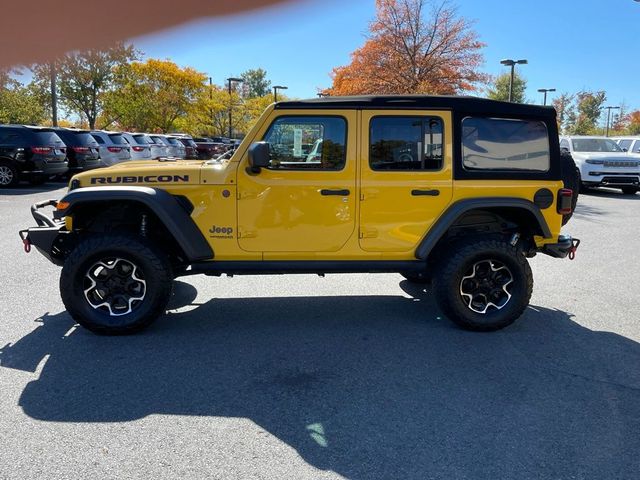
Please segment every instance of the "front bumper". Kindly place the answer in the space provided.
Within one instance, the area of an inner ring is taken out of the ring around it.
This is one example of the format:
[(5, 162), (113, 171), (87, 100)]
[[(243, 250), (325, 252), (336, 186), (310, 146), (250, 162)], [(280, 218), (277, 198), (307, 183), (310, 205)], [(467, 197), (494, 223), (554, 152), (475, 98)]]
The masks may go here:
[(559, 235), (557, 243), (549, 244), (545, 244), (542, 248), (540, 252), (556, 258), (566, 258), (567, 256), (571, 259), (573, 259), (576, 251), (580, 243), (580, 239), (575, 239), (568, 235)]
[(28, 253), (33, 245), (43, 256), (56, 265), (62, 265), (64, 258), (65, 245), (69, 235), (65, 227), (64, 222), (50, 218), (39, 210), (49, 206), (55, 206), (58, 200), (48, 200), (32, 205), (31, 210), (32, 215), (38, 226), (19, 231), (19, 234), (24, 246), (25, 251)]

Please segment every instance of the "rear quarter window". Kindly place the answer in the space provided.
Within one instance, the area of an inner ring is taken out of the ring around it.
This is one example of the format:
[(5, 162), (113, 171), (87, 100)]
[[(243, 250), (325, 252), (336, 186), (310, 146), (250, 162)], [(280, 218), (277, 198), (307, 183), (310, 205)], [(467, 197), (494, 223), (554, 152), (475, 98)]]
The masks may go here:
[(549, 137), (546, 126), (543, 122), (532, 120), (474, 117), (466, 117), (462, 123), (462, 146), (463, 166), (465, 170), (475, 171), (479, 170), (545, 172), (549, 171), (550, 165), (550, 156)]

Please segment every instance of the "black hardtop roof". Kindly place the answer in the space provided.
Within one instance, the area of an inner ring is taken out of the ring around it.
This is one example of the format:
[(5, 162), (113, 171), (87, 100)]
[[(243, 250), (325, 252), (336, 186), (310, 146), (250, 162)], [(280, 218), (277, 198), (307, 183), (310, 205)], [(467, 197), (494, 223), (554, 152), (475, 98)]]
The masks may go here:
[(522, 104), (499, 101), (471, 96), (391, 95), (368, 95), (366, 96), (333, 96), (295, 101), (285, 101), (276, 103), (275, 109), (329, 109), (333, 108), (358, 109), (439, 109), (452, 110), (469, 113), (477, 113), (501, 115), (525, 115), (547, 117), (556, 116), (554, 107), (526, 104)]

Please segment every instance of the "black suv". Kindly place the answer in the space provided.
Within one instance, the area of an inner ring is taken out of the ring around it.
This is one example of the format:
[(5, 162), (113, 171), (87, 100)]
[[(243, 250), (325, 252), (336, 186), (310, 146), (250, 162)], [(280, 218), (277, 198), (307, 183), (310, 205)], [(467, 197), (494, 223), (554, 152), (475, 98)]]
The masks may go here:
[(79, 172), (89, 170), (103, 166), (99, 153), (99, 145), (88, 130), (71, 129), (63, 128), (52, 129), (60, 137), (67, 147), (67, 155), (69, 172), (69, 176)]
[(66, 159), (66, 146), (58, 135), (49, 128), (24, 126), (20, 125), (0, 125), (0, 188), (15, 186), (21, 178), (26, 178), (33, 184), (42, 184), (51, 176), (66, 173), (68, 169), (68, 163)]
[(192, 138), (184, 137), (175, 137), (175, 139), (182, 143), (185, 147), (186, 153), (186, 159), (199, 159), (198, 150), (198, 146)]

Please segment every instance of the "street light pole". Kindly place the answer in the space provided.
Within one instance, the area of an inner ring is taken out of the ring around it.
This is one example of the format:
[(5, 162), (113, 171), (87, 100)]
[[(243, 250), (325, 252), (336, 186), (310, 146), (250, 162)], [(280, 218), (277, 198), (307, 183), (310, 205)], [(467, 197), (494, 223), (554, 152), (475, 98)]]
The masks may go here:
[(228, 114), (229, 130), (229, 138), (232, 139), (232, 82), (241, 83), (245, 81), (241, 78), (231, 77), (226, 79), (228, 83), (229, 106)]
[(608, 107), (603, 107), (608, 110), (606, 128), (606, 132), (605, 136), (608, 137), (609, 131), (610, 120), (611, 110), (620, 110), (621, 107), (619, 106), (606, 106)]
[(543, 89), (538, 89), (538, 92), (544, 93), (544, 96), (543, 105), (546, 106), (547, 97), (547, 93), (550, 92), (555, 92), (556, 90), (555, 88), (551, 88), (547, 89), (541, 88)]
[(524, 59), (517, 60), (509, 59), (503, 59), (500, 63), (506, 66), (510, 66), (511, 70), (510, 74), (509, 95), (509, 102), (513, 102), (513, 90), (515, 70), (515, 65), (520, 64), (528, 64), (528, 60)]
[(283, 86), (278, 85), (274, 86), (273, 87), (274, 102), (278, 102), (277, 95), (277, 91), (280, 90), (285, 90), (289, 88), (287, 86)]

